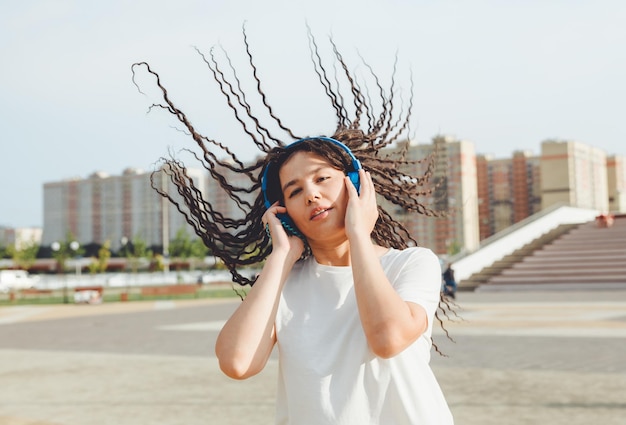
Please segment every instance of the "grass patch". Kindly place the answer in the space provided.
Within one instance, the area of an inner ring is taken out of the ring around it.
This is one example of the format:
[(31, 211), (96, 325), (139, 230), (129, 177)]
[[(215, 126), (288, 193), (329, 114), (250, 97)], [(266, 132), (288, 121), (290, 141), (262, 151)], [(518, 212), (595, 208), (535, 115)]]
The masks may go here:
[[(237, 285), (233, 288), (229, 287), (218, 287), (216, 288), (206, 287), (199, 290), (194, 294), (157, 295), (151, 296), (141, 295), (140, 288), (132, 288), (128, 295), (127, 301), (131, 302), (136, 301), (177, 300), (187, 300), (213, 298), (239, 298), (239, 294), (244, 297), (249, 289), (248, 287), (244, 288)], [(7, 306), (34, 305), (46, 305), (65, 304), (65, 298), (61, 291), (50, 294), (30, 294), (26, 295), (18, 294), (12, 300), (9, 294), (4, 294), (0, 295), (0, 307)], [(121, 298), (122, 290), (116, 289), (105, 289), (103, 296), (103, 302), (120, 302)], [(69, 292), (67, 298), (67, 304), (74, 304), (74, 292)]]

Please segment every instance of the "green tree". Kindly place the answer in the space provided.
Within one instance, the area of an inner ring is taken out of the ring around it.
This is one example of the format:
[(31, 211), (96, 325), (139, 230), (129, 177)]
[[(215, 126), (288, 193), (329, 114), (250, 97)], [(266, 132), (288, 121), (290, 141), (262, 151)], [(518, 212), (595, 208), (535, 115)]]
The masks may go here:
[(152, 270), (161, 272), (165, 270), (165, 263), (163, 255), (157, 254), (155, 254), (153, 258), (154, 258), (153, 267), (155, 268)]
[[(191, 258), (199, 262), (203, 262), (205, 258), (208, 254), (209, 250), (201, 239), (197, 238), (192, 240), (191, 245)], [(194, 262), (192, 262), (192, 270), (193, 268)]]
[(84, 251), (80, 246), (71, 232), (68, 232), (64, 241), (56, 241), (51, 244), (52, 256), (57, 262), (59, 272), (64, 273), (66, 267), (66, 263), (69, 258), (82, 255)]
[(91, 261), (92, 260), (87, 267), (89, 271), (90, 274), (94, 274), (98, 273), (98, 264), (97, 257), (91, 257)]
[(109, 260), (111, 256), (110, 245), (110, 241), (107, 240), (100, 248), (98, 251), (98, 257), (92, 257), (92, 261), (89, 266), (90, 273), (94, 274), (98, 273), (102, 273), (106, 272)]
[(169, 248), (169, 253), (172, 258), (186, 259), (191, 256), (191, 240), (189, 235), (184, 228), (180, 228), (176, 233), (175, 237), (170, 241)]
[(148, 247), (147, 243), (137, 235), (130, 241), (126, 242), (126, 244), (122, 246), (121, 252), (128, 260), (131, 267), (131, 272), (136, 273), (137, 272), (142, 258), (149, 259), (152, 257), (153, 253)]
[(110, 245), (112, 245), (108, 239), (100, 248), (98, 251), (98, 261), (97, 259), (98, 267), (98, 272), (102, 273), (106, 272), (109, 260), (111, 257)]
[(193, 271), (196, 261), (197, 260), (202, 261), (208, 253), (208, 249), (200, 238), (191, 239), (185, 228), (181, 228), (177, 232), (173, 240), (170, 241), (169, 252), (171, 257), (179, 259), (183, 261), (190, 260), (190, 267)]
[(34, 265), (40, 246), (35, 241), (31, 241), (31, 242), (23, 244), (18, 250), (14, 244), (8, 246), (6, 250), (7, 254), (11, 257), (13, 261), (16, 266), (22, 269), (27, 270)]

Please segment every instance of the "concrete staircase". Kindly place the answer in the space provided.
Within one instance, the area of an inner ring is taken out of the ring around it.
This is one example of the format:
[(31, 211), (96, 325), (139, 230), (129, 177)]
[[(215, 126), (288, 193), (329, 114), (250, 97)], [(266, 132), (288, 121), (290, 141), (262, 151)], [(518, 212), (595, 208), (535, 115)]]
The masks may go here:
[(517, 256), (513, 255), (499, 267), (496, 262), (492, 267), (501, 269), (479, 282), (477, 290), (483, 291), (492, 290), (537, 289), (581, 289), (593, 288), (612, 289), (617, 288), (626, 289), (626, 215), (616, 216), (612, 227), (601, 227), (594, 221), (572, 226), (551, 241), (537, 241), (536, 245), (543, 245), (538, 249), (520, 249)]
[(489, 266), (484, 268), (477, 273), (472, 274), (469, 278), (463, 280), (459, 290), (467, 291), (471, 291), (482, 285), (489, 283), (490, 280), (499, 275), (504, 271), (510, 268), (546, 245), (570, 231), (572, 229), (578, 226), (578, 224), (563, 224), (548, 232), (542, 235), (538, 238), (527, 244), (501, 259), (496, 261)]

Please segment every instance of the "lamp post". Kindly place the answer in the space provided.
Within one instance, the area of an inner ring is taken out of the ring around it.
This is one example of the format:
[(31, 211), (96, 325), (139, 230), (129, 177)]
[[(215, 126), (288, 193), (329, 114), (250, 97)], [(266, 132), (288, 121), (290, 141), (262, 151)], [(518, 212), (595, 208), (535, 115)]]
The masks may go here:
[[(58, 242), (56, 241), (51, 244), (51, 248), (57, 261), (57, 274), (60, 273), (63, 275), (63, 303), (69, 303), (68, 296), (68, 290), (67, 279), (65, 275), (65, 265), (67, 258), (71, 255), (76, 255), (80, 245), (77, 241), (71, 241), (70, 243), (64, 242)], [(77, 264), (77, 268), (79, 267)], [(77, 272), (78, 275), (78, 269)]]
[(129, 241), (127, 237), (125, 236), (124, 236), (120, 239), (121, 245), (121, 249), (125, 249), (125, 248)]
[(51, 250), (55, 252), (58, 252), (60, 249), (60, 243), (55, 241), (51, 245)]
[(123, 236), (120, 240), (121, 245), (120, 249), (120, 253), (124, 252), (123, 253), (124, 259), (124, 278), (126, 282), (126, 290), (120, 294), (120, 301), (128, 301), (129, 294), (130, 288), (130, 284), (128, 281), (129, 278), (126, 273), (126, 267), (129, 256), (128, 248), (129, 240), (127, 236)]
[(72, 241), (69, 245), (74, 254), (75, 266), (75, 273), (77, 277), (81, 274), (81, 269), (79, 259), (77, 252), (80, 247), (80, 243), (76, 241)]
[(56, 241), (51, 244), (51, 248), (54, 253), (54, 256), (56, 260), (56, 271), (57, 275), (62, 273), (63, 277), (63, 302), (68, 304), (67, 291), (67, 284), (64, 273), (65, 259), (65, 253), (63, 252), (61, 243)]

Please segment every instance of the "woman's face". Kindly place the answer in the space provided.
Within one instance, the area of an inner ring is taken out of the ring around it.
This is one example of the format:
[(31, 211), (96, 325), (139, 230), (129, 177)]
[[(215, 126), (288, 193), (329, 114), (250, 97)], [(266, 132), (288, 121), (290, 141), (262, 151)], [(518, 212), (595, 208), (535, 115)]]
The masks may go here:
[(322, 239), (340, 233), (345, 235), (344, 226), (347, 201), (347, 193), (344, 182), (345, 174), (332, 166), (323, 157), (311, 152), (300, 151), (292, 155), (282, 166), (279, 171), (279, 179), (286, 209), (288, 213), (300, 231), (310, 240)]

